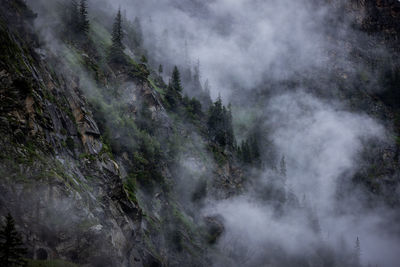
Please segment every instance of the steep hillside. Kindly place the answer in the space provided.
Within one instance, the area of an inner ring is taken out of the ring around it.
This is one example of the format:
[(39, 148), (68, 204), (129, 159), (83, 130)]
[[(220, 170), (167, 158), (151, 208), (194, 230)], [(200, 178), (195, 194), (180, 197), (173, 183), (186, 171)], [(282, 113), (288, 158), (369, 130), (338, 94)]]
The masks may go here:
[[(331, 45), (325, 59), (329, 64), (307, 67), (294, 74), (265, 74), (254, 90), (245, 90), (237, 83), (228, 106), (220, 96), (212, 102), (208, 82), (203, 85), (199, 62), (192, 68), (158, 63), (169, 50), (159, 51), (154, 43), (142, 41), (153, 32), (142, 31), (139, 19), (129, 20), (124, 12), (111, 13), (106, 5), (93, 7), (89, 17), (85, 1), (47, 1), (0, 0), (0, 216), (12, 215), (27, 251), (23, 256), (29, 266), (363, 266), (359, 236), (363, 242), (364, 233), (368, 251), (375, 250), (373, 242), (377, 240), (386, 246), (385, 240), (365, 234), (374, 229), (395, 233), (388, 243), (397, 244), (397, 228), (389, 222), (399, 218), (400, 110), (399, 91), (400, 71), (398, 58), (399, 6), (398, 1), (353, 1), (349, 4), (335, 6), (339, 1), (326, 1), (335, 7), (327, 20), (339, 29), (347, 19), (351, 29), (346, 34), (328, 29), (323, 38)], [(186, 5), (173, 1), (170, 5), (199, 19), (205, 14), (211, 16), (210, 3), (192, 2)], [(366, 218), (355, 234), (346, 229), (356, 218)], [(356, 240), (356, 248), (348, 244), (348, 239)], [(285, 62), (291, 69), (296, 62)], [(391, 253), (387, 262), (394, 262)], [(333, 21), (338, 16), (344, 21)]]

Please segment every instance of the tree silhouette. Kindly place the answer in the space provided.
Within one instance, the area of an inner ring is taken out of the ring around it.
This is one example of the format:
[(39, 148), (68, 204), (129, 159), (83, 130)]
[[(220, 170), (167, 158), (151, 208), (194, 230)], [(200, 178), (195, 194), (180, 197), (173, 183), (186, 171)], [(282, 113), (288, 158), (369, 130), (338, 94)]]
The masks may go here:
[(88, 13), (87, 8), (88, 8), (87, 4), (87, 0), (81, 0), (79, 6), (79, 33), (85, 36), (87, 36), (87, 35), (89, 31), (90, 25), (88, 17)]
[(354, 265), (356, 266), (360, 266), (361, 262), (361, 250), (359, 237), (357, 236), (355, 244), (355, 250), (354, 261), (355, 259)]
[(171, 79), (167, 88), (166, 99), (168, 103), (171, 110), (177, 111), (179, 105), (182, 101), (182, 94), (183, 88), (181, 84), (180, 72), (179, 71), (177, 67), (175, 65), (172, 75)]
[(122, 42), (124, 37), (124, 34), (122, 28), (122, 21), (121, 10), (119, 10), (116, 17), (113, 25), (112, 36), (112, 43), (110, 51), (110, 60), (118, 62), (123, 62), (124, 60), (124, 54), (123, 49), (124, 51), (124, 46)]
[(174, 90), (178, 92), (182, 92), (183, 89), (181, 83), (180, 73), (177, 67), (178, 66), (175, 66), (172, 75), (172, 84), (171, 84)]
[(26, 266), (26, 262), (23, 258), (24, 254), (26, 254), (26, 248), (24, 248), (20, 234), (16, 231), (15, 227), (15, 223), (13, 218), (9, 212), (6, 217), (6, 221), (5, 225), (1, 228), (0, 233), (0, 265), (5, 267), (18, 266)]
[(164, 65), (160, 64), (158, 70), (160, 76), (163, 72), (163, 66)]
[(286, 165), (285, 156), (282, 156), (280, 163), (280, 174), (285, 178), (286, 178), (287, 168), (286, 170)]
[(135, 19), (133, 25), (135, 31), (134, 40), (134, 48), (136, 49), (140, 48), (143, 44), (143, 34), (141, 25), (140, 20), (138, 17), (135, 17)]

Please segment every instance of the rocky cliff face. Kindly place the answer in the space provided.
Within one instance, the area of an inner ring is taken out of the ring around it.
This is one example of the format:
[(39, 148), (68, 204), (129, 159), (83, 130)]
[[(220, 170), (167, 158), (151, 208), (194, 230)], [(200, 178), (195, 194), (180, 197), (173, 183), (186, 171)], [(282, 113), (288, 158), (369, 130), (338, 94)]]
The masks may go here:
[(30, 27), (32, 19), (24, 20), (31, 12), (20, 2), (2, 1), (1, 36), (2, 49), (1, 62), (1, 167), (2, 173), (1, 192), (1, 214), (12, 211), (24, 236), (31, 257), (42, 259), (62, 258), (81, 263), (91, 263), (98, 266), (144, 265), (150, 254), (143, 250), (140, 237), (141, 209), (129, 199), (124, 189), (118, 164), (105, 152), (100, 133), (89, 107), (76, 82), (54, 74), (36, 49), (35, 36)]
[[(63, 63), (58, 56), (40, 45), (35, 31), (32, 27), (35, 16), (22, 1), (9, 1), (3, 0), (0, 25), (1, 54), (0, 71), (1, 86), (0, 91), (1, 106), (0, 110), (1, 156), (0, 214), (12, 212), (29, 252), (28, 258), (43, 260), (61, 259), (85, 266), (146, 266), (179, 265), (183, 263), (187, 266), (206, 265), (207, 225), (220, 225), (211, 218), (200, 224), (198, 215), (189, 215), (181, 205), (173, 187), (178, 179), (169, 163), (165, 159), (156, 163), (165, 180), (163, 186), (155, 185), (150, 192), (133, 191), (129, 183), (129, 170), (135, 167), (135, 154), (131, 152), (124, 133), (113, 135), (114, 144), (123, 144), (112, 152), (105, 142), (105, 132), (109, 126), (109, 121), (101, 121), (100, 127), (96, 120), (103, 110), (85, 98), (81, 85), (83, 81), (70, 69), (62, 67)], [(149, 120), (157, 123), (157, 135), (167, 139), (176, 134), (190, 138), (192, 134), (183, 127), (176, 126), (163, 107), (162, 96), (147, 79), (148, 73), (145, 65), (138, 66), (134, 74), (130, 68), (115, 65), (97, 79), (99, 86), (108, 88), (118, 83), (118, 93), (123, 104), (126, 119), (136, 120), (143, 108), (150, 114)], [(241, 172), (228, 160), (223, 167), (206, 163), (199, 163), (198, 169), (208, 169), (216, 184), (210, 184), (212, 188), (222, 187), (233, 194), (241, 184)], [(95, 64), (89, 56), (82, 53), (80, 57), (88, 68)], [(195, 162), (200, 162), (199, 155), (187, 154)], [(56, 65), (64, 71), (55, 70)]]

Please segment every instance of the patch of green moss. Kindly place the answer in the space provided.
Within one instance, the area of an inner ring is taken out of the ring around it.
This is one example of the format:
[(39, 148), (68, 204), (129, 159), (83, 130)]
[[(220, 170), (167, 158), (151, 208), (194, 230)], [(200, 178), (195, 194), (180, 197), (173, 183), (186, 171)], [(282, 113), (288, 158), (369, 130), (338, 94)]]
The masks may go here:
[(156, 89), (154, 90), (156, 91), (163, 97), (165, 95), (165, 91), (157, 86), (153, 80), (154, 79), (148, 78), (148, 80), (152, 88)]
[(135, 203), (138, 203), (136, 196), (137, 185), (136, 184), (136, 178), (134, 174), (130, 174), (126, 179), (126, 180), (124, 183), (124, 187), (126, 191), (128, 194), (129, 199)]
[(96, 156), (93, 155), (88, 153), (83, 153), (79, 155), (79, 158), (82, 159), (87, 159), (91, 161), (95, 161), (96, 160)]

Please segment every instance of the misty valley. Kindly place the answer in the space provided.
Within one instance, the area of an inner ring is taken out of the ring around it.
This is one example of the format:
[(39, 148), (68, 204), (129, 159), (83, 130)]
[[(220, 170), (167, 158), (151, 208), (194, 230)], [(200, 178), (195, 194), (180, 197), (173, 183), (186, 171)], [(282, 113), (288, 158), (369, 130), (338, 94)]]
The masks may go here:
[(0, 0), (0, 266), (57, 267), (162, 267), (166, 266), (211, 267), (398, 267), (400, 263), (400, 2), (393, 0), (88, 0)]

